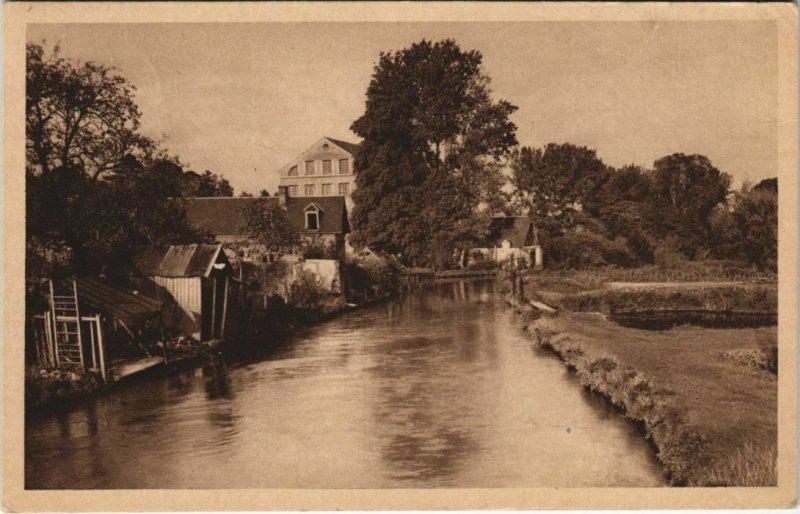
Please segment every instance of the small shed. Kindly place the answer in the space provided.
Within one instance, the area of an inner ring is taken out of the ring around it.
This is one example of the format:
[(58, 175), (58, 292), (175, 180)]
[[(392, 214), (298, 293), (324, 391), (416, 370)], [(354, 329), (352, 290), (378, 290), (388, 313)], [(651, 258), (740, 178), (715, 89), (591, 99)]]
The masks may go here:
[(218, 339), (224, 336), (228, 309), (231, 266), (220, 244), (192, 244), (188, 245), (173, 245), (165, 249), (146, 247), (139, 249), (134, 256), (134, 264), (142, 279), (141, 288), (142, 293), (166, 304), (165, 325), (200, 340)]

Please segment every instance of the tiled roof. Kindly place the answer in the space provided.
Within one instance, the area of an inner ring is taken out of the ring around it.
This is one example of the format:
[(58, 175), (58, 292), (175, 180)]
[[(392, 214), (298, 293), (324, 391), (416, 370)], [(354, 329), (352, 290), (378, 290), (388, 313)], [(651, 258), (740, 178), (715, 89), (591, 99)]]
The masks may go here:
[(331, 233), (345, 233), (349, 232), (345, 200), (343, 196), (326, 196), (322, 197), (291, 197), (287, 198), (287, 212), (291, 223), (297, 232), (305, 232), (305, 221), (304, 212), (309, 205), (314, 204), (321, 209), (320, 218), (320, 227), (318, 231), (312, 231), (310, 232)]
[(355, 156), (359, 149), (359, 145), (357, 144), (347, 142), (328, 137), (326, 135), (325, 139), (327, 139), (341, 148)]
[[(185, 198), (176, 200), (184, 207), (188, 224), (196, 229), (214, 236), (229, 235), (247, 235), (246, 209), (255, 203), (278, 202), (278, 197), (211, 197), (209, 198)], [(324, 197), (289, 197), (286, 202), (287, 214), (292, 225), (299, 232), (305, 232), (305, 223), (304, 210), (313, 202), (322, 210), (320, 217), (320, 229), (315, 233), (348, 233), (349, 228), (344, 197), (338, 196), (326, 196)]]
[(522, 216), (502, 216), (492, 218), (490, 223), (489, 234), (487, 240), (488, 246), (500, 246), (504, 240), (510, 240), (513, 247), (519, 248), (533, 244), (533, 238), (532, 223), (528, 217)]
[(163, 250), (152, 247), (145, 247), (136, 252), (133, 259), (135, 267), (143, 274), (147, 276), (178, 277), (188, 277), (209, 276), (212, 266), (219, 259), (225, 259), (224, 252), (221, 252), (222, 244), (192, 244), (190, 245), (173, 245)]

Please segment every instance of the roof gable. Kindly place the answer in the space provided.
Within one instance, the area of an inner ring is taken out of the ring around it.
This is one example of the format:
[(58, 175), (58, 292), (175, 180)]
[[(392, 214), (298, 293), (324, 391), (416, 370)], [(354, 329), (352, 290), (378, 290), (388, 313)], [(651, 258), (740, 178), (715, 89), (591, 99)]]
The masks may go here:
[[(327, 137), (322, 137), (290, 162), (283, 167), (280, 171), (281, 176), (287, 176), (290, 169), (295, 166), (302, 168), (303, 163), (308, 160), (336, 160), (353, 158), (359, 149), (359, 145)], [(298, 169), (300, 176), (303, 176), (303, 169)], [(318, 170), (316, 175), (321, 174)]]
[(490, 222), (487, 243), (488, 246), (500, 246), (506, 240), (510, 241), (513, 247), (519, 248), (532, 245), (533, 243), (533, 225), (529, 218), (522, 216), (501, 216), (499, 217), (493, 217)]
[(355, 156), (360, 148), (359, 144), (352, 143), (343, 141), (328, 137), (324, 138), (325, 139), (334, 144), (338, 146), (349, 153), (353, 156)]

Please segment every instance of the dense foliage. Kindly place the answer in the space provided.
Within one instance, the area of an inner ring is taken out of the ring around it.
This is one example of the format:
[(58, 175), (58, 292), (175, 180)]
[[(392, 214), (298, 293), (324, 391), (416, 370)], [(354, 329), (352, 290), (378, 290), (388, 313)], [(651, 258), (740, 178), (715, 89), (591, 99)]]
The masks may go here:
[(185, 171), (178, 159), (167, 155), (156, 143), (139, 133), (140, 114), (134, 98), (135, 88), (110, 68), (89, 62), (77, 65), (59, 56), (58, 47), (49, 55), (41, 45), (28, 44), (26, 83), (26, 275), (32, 277), (63, 273), (124, 275), (134, 248), (140, 245), (161, 245), (201, 240), (201, 235), (193, 233), (185, 223), (183, 212), (171, 201), (171, 197), (232, 195), (233, 190), (225, 179), (207, 171), (203, 175)]
[(356, 157), (357, 186), (353, 197), (356, 206), (352, 214), (352, 243), (399, 255), (408, 264), (447, 266), (455, 248), (472, 246), (484, 236), (488, 227), (488, 217), (477, 209), (482, 204), (497, 204), (502, 181), (498, 166), (516, 144), (515, 126), (508, 118), (517, 108), (504, 100), (494, 101), (490, 98), (489, 79), (481, 70), (482, 55), (476, 51), (463, 51), (452, 39), (434, 43), (423, 40), (395, 53), (382, 53), (367, 91), (366, 111), (350, 128), (364, 140)]
[(247, 226), (254, 241), (264, 247), (267, 252), (281, 253), (290, 252), (298, 246), (299, 240), (298, 234), (290, 222), (286, 209), (277, 202), (278, 201), (262, 201), (252, 202), (245, 211), (245, 217)]
[(568, 144), (550, 144), (542, 148), (522, 148), (514, 154), (511, 164), (514, 205), (534, 221), (549, 267), (580, 268), (615, 266), (624, 267), (655, 263), (664, 268), (679, 267), (688, 261), (714, 258), (740, 260), (761, 269), (777, 270), (777, 178), (768, 179), (751, 188), (747, 183), (738, 192), (730, 192), (731, 177), (715, 168), (706, 156), (676, 153), (657, 160), (651, 171), (630, 164), (616, 170), (604, 164), (591, 149)]

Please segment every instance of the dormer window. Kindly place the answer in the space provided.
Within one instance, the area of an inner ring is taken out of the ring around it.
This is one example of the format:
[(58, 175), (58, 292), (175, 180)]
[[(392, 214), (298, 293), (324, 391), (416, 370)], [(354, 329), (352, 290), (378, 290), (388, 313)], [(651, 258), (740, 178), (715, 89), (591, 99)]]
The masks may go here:
[(305, 230), (319, 230), (320, 226), (320, 219), (322, 212), (319, 206), (314, 203), (307, 206), (304, 210), (305, 222)]

